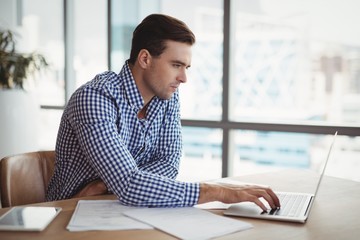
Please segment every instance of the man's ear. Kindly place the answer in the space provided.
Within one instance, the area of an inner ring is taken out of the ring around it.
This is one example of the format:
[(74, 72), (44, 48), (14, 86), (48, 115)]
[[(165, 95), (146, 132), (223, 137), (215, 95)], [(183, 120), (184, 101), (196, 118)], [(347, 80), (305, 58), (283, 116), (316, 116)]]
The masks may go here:
[(152, 59), (151, 55), (148, 50), (145, 49), (141, 49), (139, 52), (137, 60), (140, 66), (145, 69), (149, 67), (151, 62), (151, 57)]

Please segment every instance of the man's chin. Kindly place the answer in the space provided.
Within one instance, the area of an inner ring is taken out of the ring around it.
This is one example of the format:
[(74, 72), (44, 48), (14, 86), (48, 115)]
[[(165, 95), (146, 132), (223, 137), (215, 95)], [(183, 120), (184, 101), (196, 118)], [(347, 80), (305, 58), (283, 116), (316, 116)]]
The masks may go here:
[(166, 95), (158, 96), (159, 99), (164, 100), (168, 100), (172, 98), (173, 97), (173, 93), (172, 93), (168, 95)]

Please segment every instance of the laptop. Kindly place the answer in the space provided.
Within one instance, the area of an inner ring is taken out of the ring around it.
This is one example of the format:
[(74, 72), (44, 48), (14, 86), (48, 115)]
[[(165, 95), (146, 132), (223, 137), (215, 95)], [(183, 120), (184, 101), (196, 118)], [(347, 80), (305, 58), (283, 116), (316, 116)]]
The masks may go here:
[(308, 217), (316, 195), (318, 191), (331, 153), (337, 133), (335, 132), (332, 142), (328, 151), (327, 157), (317, 184), (316, 189), (314, 194), (309, 193), (287, 192), (275, 192), (279, 198), (281, 206), (281, 208), (271, 209), (267, 202), (263, 198), (259, 199), (267, 206), (269, 210), (265, 212), (259, 207), (255, 203), (249, 202), (244, 202), (233, 204), (226, 210), (224, 212), (225, 215), (233, 216), (237, 216), (262, 219), (285, 221), (304, 223)]

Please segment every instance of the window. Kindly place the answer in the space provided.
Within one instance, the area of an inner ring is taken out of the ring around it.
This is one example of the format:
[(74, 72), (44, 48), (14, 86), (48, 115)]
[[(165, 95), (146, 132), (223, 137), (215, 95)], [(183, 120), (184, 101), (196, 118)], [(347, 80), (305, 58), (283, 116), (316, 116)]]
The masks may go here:
[(231, 120), (241, 119), (247, 121), (262, 119), (279, 122), (283, 121), (294, 122), (302, 121), (338, 124), (359, 124), (360, 94), (359, 79), (360, 47), (360, 31), (348, 30), (359, 16), (354, 9), (354, 5), (360, 5), (354, 1), (325, 1), (321, 0), (311, 1), (298, 1), (269, 0), (263, 1), (233, 1), (233, 22), (231, 62), (232, 67), (230, 100), (232, 104), (230, 111)]
[(27, 86), (31, 91), (35, 91), (38, 101), (42, 105), (49, 105), (62, 106), (65, 104), (64, 73), (64, 64), (65, 60), (64, 51), (63, 15), (63, 4), (61, 0), (50, 1), (42, 0), (23, 0), (21, 5), (16, 6), (21, 9), (22, 15), (19, 16), (21, 19), (17, 29), (21, 37), (18, 39), (25, 51), (37, 51), (42, 53), (46, 58), (50, 66), (47, 70), (40, 73), (35, 76), (36, 81), (33, 85)]
[(180, 88), (184, 148), (179, 179), (186, 180), (204, 180), (224, 176), (245, 174), (289, 167), (313, 169), (327, 148), (327, 143), (331, 134), (338, 130), (339, 134), (335, 145), (334, 158), (329, 167), (329, 174), (359, 180), (353, 170), (359, 167), (360, 141), (360, 32), (355, 24), (360, 20), (356, 10), (360, 8), (360, 2), (356, 0), (301, 0), (199, 0), (195, 1), (139, 0), (130, 1), (120, 0), (80, 0), (76, 1), (58, 0), (24, 0), (12, 1), (6, 0), (6, 6), (15, 6), (17, 29), (22, 36), (21, 48), (40, 51), (46, 56), (51, 65), (50, 70), (37, 76), (37, 82), (26, 87), (34, 90), (42, 107), (40, 149), (53, 149), (62, 109), (70, 95), (77, 87), (93, 78), (95, 74), (109, 69), (118, 72), (129, 55), (132, 31), (139, 22), (150, 13), (165, 13), (178, 18), (187, 23), (197, 36), (197, 42), (193, 49), (193, 57), (187, 83)]
[[(234, 148), (234, 152), (232, 160), (232, 170), (228, 175), (236, 175), (256, 173), (292, 168), (309, 169), (318, 172), (321, 170), (327, 156), (330, 145), (333, 139), (333, 135), (316, 134), (263, 131), (243, 130), (237, 130), (232, 132), (232, 141)], [(328, 164), (326, 174), (339, 177), (345, 177), (360, 181), (357, 171), (350, 170), (353, 168), (358, 168), (360, 164), (357, 159), (359, 148), (359, 137), (337, 136)]]
[(42, 0), (20, 0), (15, 3), (10, 3), (15, 7), (16, 18), (20, 19), (16, 29), (21, 36), (20, 42), (22, 47), (28, 51), (37, 51), (43, 53), (50, 65), (48, 70), (36, 75), (34, 83), (26, 87), (31, 91), (35, 92), (38, 102), (42, 107), (40, 115), (40, 135), (38, 144), (40, 149), (54, 149), (57, 131), (63, 107), (70, 95), (74, 92), (77, 87), (90, 80), (98, 73), (108, 70), (107, 55), (107, 3), (101, 0), (80, 0), (74, 1), (56, 0), (52, 1)]
[(152, 13), (164, 13), (178, 18), (184, 21), (196, 35), (196, 43), (193, 48), (192, 66), (189, 70), (188, 82), (180, 87), (180, 93), (182, 100), (182, 117), (188, 119), (221, 120), (222, 70), (223, 15), (222, 1), (218, 0), (195, 1), (187, 0), (179, 2), (175, 1), (157, 0), (150, 1), (148, 0), (138, 1), (112, 0), (112, 16), (111, 20), (112, 38), (111, 65), (111, 69), (118, 72), (123, 64), (129, 57), (133, 30), (146, 16)]
[(101, 0), (77, 0), (75, 1), (67, 1), (73, 9), (73, 22), (74, 26), (67, 26), (74, 32), (72, 32), (74, 44), (73, 55), (73, 62), (75, 82), (75, 88), (77, 88), (86, 82), (90, 81), (97, 74), (108, 70), (107, 55), (107, 5)]
[[(36, 98), (36, 103), (43, 106), (63, 107), (65, 103), (65, 77), (64, 73), (65, 69), (64, 38), (64, 32), (63, 15), (64, 9), (62, 0), (47, 1), (45, 0), (24, 0), (20, 1), (12, 1), (12, 12), (17, 14), (7, 19), (17, 19), (9, 24), (14, 25), (14, 29), (18, 34), (17, 42), (21, 52), (30, 52), (35, 51), (44, 55), (49, 65), (47, 69), (29, 77), (34, 81), (27, 81), (26, 90), (32, 93)], [(41, 109), (38, 116), (36, 116), (39, 121), (38, 125), (27, 126), (34, 129), (31, 136), (31, 148), (37, 146), (41, 149), (54, 149), (55, 145), (56, 133), (60, 122), (61, 111), (50, 109)], [(28, 119), (24, 119), (24, 124), (28, 125)]]
[[(271, 126), (265, 131), (253, 131), (262, 128), (260, 124), (252, 130), (231, 130), (230, 149), (236, 149), (230, 153), (228, 175), (236, 175), (289, 167), (316, 169), (319, 161), (324, 160), (328, 147), (326, 143), (329, 137), (326, 133), (333, 133), (341, 126), (357, 126), (353, 136), (359, 135), (360, 117), (359, 113), (360, 105), (359, 73), (360, 69), (360, 31), (347, 31), (358, 16), (353, 7), (360, 4), (354, 1), (325, 1), (321, 0), (311, 1), (300, 1), (265, 0), (261, 1), (231, 1), (231, 33), (229, 59), (230, 57), (229, 119), (235, 122), (275, 123), (283, 124), (282, 131), (276, 126)], [(359, 137), (339, 136), (336, 140), (328, 172), (335, 176), (359, 179), (350, 167), (359, 165), (357, 160), (360, 153), (357, 146)], [(323, 126), (322, 135), (308, 130), (314, 125)], [(295, 133), (296, 124), (308, 128), (305, 132)], [(339, 158), (339, 152), (348, 158)]]
[[(123, 0), (112, 0), (112, 69), (120, 67), (129, 55), (131, 35), (133, 28), (148, 14), (158, 12), (174, 16), (185, 21), (197, 36), (197, 42), (193, 49), (192, 66), (189, 75), (189, 81), (180, 88), (181, 111), (183, 124), (184, 152), (179, 179), (204, 179), (215, 178), (222, 172), (223, 176), (236, 175), (289, 167), (316, 169), (317, 162), (328, 149), (326, 141), (337, 130), (346, 136), (337, 137), (336, 152), (349, 155), (349, 160), (341, 166), (356, 164), (359, 152), (356, 147), (358, 140), (355, 136), (360, 134), (359, 95), (359, 56), (360, 32), (353, 29), (347, 30), (358, 17), (355, 10), (358, 3), (354, 1), (345, 4), (341, 1), (303, 1), (265, 0), (253, 1), (249, 0), (233, 1), (184, 1), (180, 3), (172, 1), (133, 1), (131, 4)], [(199, 171), (192, 171), (200, 167), (204, 169), (205, 174), (200, 176)], [(349, 145), (345, 153), (344, 143)]]
[[(180, 89), (181, 113), (183, 119), (213, 120), (220, 121), (222, 114), (222, 70), (223, 54), (222, 50), (223, 36), (223, 5), (221, 0), (214, 0), (193, 1), (189, 0), (179, 1), (155, 0), (151, 1), (147, 0), (130, 1), (122, 0), (112, 0), (112, 10), (111, 25), (112, 33), (111, 69), (117, 72), (130, 55), (131, 39), (134, 28), (148, 15), (152, 13), (161, 13), (171, 15), (184, 21), (196, 35), (196, 43), (193, 47), (192, 65), (189, 71), (187, 83), (182, 85)], [(222, 133), (221, 129), (190, 127), (183, 127), (183, 156), (180, 168), (179, 179), (186, 180), (199, 180), (219, 178), (222, 174), (222, 165), (221, 161), (222, 151)], [(199, 173), (198, 168), (206, 168)]]
[(193, 127), (183, 127), (182, 131), (183, 137), (183, 154), (180, 166), (178, 178), (179, 180), (190, 181), (200, 181), (208, 179), (216, 179), (221, 177), (222, 163), (221, 164), (222, 148), (222, 129), (216, 129)]

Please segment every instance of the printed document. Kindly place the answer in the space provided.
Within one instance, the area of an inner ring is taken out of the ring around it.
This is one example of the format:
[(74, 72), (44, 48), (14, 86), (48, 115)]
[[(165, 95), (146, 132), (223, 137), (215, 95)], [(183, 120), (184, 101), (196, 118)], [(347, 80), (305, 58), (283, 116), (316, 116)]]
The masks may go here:
[(251, 224), (235, 219), (233, 219), (217, 215), (202, 209), (191, 207), (187, 207), (183, 208), (146, 208), (124, 211), (124, 215), (128, 216), (135, 219), (153, 226), (154, 227), (165, 232), (181, 239), (193, 239), (195, 240), (208, 239), (252, 228)]
[(68, 231), (77, 231), (100, 230), (114, 230), (137, 229), (153, 229), (150, 225), (145, 224), (123, 215), (123, 211), (135, 208), (121, 205), (118, 200), (78, 200), (77, 206), (67, 227)]

